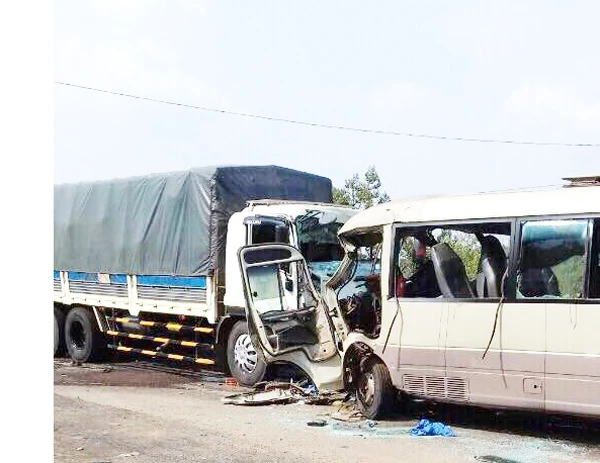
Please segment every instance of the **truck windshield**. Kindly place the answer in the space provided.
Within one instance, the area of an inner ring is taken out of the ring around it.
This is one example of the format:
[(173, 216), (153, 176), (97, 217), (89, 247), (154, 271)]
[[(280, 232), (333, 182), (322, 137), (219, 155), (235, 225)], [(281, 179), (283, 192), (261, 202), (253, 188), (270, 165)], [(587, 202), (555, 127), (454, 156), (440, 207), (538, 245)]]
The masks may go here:
[(337, 234), (339, 230), (346, 221), (357, 212), (351, 209), (334, 211), (312, 210), (301, 216), (297, 217), (295, 221), (299, 248), (309, 266), (316, 289), (320, 291), (322, 286), (333, 274), (337, 269), (344, 255), (344, 251), (339, 242)]

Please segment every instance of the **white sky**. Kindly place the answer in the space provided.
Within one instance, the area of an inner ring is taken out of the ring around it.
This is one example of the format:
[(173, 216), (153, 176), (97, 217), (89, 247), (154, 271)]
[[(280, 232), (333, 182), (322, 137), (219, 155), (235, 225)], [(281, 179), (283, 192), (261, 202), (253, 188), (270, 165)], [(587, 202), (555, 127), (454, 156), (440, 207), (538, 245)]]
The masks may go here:
[[(55, 80), (207, 107), (338, 125), (436, 135), (574, 143), (600, 143), (600, 62), (598, 58), (600, 3), (593, 1), (397, 1), (393, 2), (243, 1), (145, 0), (89, 1), (55, 0)], [(340, 187), (344, 179), (374, 164), (391, 198), (427, 194), (493, 190), (555, 184), (564, 176), (600, 174), (600, 148), (541, 147), (436, 141), (312, 128), (186, 109), (55, 85), (55, 182), (61, 183), (145, 174), (215, 164), (275, 164), (328, 176)]]

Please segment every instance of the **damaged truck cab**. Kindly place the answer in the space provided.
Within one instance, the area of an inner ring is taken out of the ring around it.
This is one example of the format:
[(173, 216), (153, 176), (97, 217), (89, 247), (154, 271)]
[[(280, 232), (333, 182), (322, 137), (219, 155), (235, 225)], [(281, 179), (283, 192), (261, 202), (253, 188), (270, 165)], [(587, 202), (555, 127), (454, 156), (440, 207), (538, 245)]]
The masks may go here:
[[(333, 275), (345, 253), (338, 240), (337, 233), (346, 221), (356, 213), (354, 209), (325, 203), (312, 203), (274, 200), (251, 201), (245, 209), (232, 215), (228, 227), (228, 250), (226, 255), (224, 307), (226, 311), (224, 320), (230, 319), (236, 321), (229, 335), (227, 361), (233, 376), (244, 385), (251, 385), (261, 380), (266, 367), (272, 360), (269, 347), (257, 350), (251, 338), (247, 333), (246, 320), (251, 320), (246, 312), (247, 298), (244, 294), (243, 278), (240, 274), (237, 249), (247, 245), (262, 246), (268, 243), (279, 243), (288, 245), (296, 259), (302, 259), (303, 267), (296, 263), (291, 265), (281, 282), (281, 288), (269, 285), (272, 274), (250, 275), (263, 285), (261, 293), (255, 297), (255, 304), (261, 313), (279, 304), (275, 296), (281, 291), (286, 301), (306, 297), (310, 294), (297, 280), (302, 274), (299, 269), (305, 269), (307, 278), (302, 283), (310, 281), (313, 300), (317, 300), (325, 282)], [(291, 350), (285, 342), (301, 344), (298, 339), (285, 341), (290, 335), (301, 336), (298, 330), (285, 329), (285, 335), (277, 336), (272, 331), (285, 325), (271, 320), (271, 339), (281, 339), (282, 345), (276, 349), (279, 356)], [(278, 361), (288, 361), (284, 355)], [(307, 336), (308, 329), (302, 333)], [(313, 359), (324, 357), (316, 355)]]
[[(319, 390), (366, 389), (364, 372), (370, 363), (377, 364), (376, 355), (382, 350), (376, 345), (382, 322), (380, 285), (383, 232), (379, 227), (371, 230), (362, 230), (356, 235), (342, 236), (340, 241), (345, 250), (344, 258), (319, 293), (315, 287), (312, 268), (298, 251), (291, 246), (279, 245), (247, 246), (239, 250), (239, 263), (242, 271), (249, 329), (255, 344), (260, 346), (268, 362), (287, 362), (295, 364), (307, 373)], [(388, 407), (394, 398), (391, 386), (383, 397), (365, 397), (375, 411), (362, 410), (368, 416), (378, 416), (379, 410)]]
[(291, 246), (271, 244), (241, 247), (238, 257), (243, 278), (248, 324), (254, 343), (259, 345), (268, 363), (275, 362), (287, 362), (295, 364), (305, 371), (320, 390), (333, 390), (356, 388), (360, 378), (358, 364), (363, 368), (371, 353), (377, 350), (374, 343), (381, 328), (381, 304), (379, 288), (381, 266), (382, 234), (379, 230), (372, 230), (341, 241), (346, 251), (344, 258), (320, 291), (315, 286), (316, 277), (313, 266), (307, 263), (303, 255)]

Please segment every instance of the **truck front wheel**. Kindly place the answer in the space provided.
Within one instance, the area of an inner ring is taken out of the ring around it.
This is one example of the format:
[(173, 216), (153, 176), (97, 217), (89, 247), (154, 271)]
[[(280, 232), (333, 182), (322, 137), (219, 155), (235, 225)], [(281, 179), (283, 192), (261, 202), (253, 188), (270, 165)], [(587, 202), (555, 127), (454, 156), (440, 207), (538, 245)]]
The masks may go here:
[(246, 320), (236, 322), (229, 335), (227, 345), (227, 359), (229, 368), (232, 375), (241, 385), (247, 386), (251, 386), (261, 381), (264, 377), (267, 366), (261, 350), (254, 347), (251, 340)]
[(104, 350), (104, 337), (91, 310), (81, 307), (76, 307), (69, 311), (65, 321), (65, 343), (69, 354), (72, 359), (77, 362), (85, 362), (99, 359), (102, 355)]

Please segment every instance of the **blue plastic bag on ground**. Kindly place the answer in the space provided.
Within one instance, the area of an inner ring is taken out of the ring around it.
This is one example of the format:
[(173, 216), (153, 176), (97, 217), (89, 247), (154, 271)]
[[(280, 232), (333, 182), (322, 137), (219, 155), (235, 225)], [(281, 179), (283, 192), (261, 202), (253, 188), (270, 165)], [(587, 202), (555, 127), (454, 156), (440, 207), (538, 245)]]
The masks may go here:
[(445, 425), (440, 422), (432, 422), (427, 419), (421, 419), (415, 428), (410, 429), (410, 435), (417, 436), (437, 436), (452, 437), (456, 437), (456, 436), (449, 426)]

